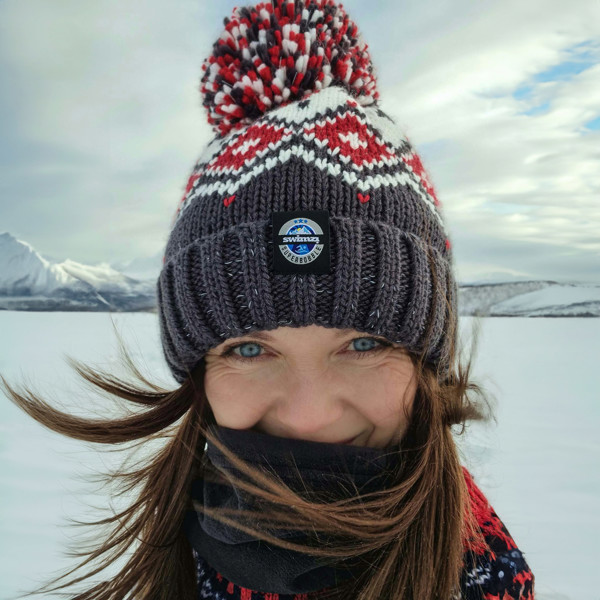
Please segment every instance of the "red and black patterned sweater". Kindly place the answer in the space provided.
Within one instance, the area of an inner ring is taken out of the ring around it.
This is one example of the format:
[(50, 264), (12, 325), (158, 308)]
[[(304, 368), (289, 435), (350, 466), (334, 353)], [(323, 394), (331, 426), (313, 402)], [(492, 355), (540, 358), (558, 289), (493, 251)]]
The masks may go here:
[[(473, 536), (464, 542), (465, 551), (460, 586), (462, 600), (534, 600), (534, 576), (520, 551), (508, 531), (483, 494), (474, 482), (469, 472), (463, 467), (471, 502), (471, 507), (476, 518), (479, 529), (483, 536)], [(227, 580), (215, 570), (194, 551), (197, 567), (197, 575), (199, 598), (218, 600), (310, 600), (319, 597), (315, 593), (290, 595), (260, 592), (238, 586)]]

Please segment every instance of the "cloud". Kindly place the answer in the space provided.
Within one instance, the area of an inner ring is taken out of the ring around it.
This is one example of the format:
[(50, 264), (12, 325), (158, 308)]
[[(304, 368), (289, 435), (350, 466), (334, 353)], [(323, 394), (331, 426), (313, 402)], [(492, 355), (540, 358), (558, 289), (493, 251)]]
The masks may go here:
[(2, 52), (5, 61), (18, 67), (20, 75), (19, 88), (23, 95), (20, 127), (23, 135), (51, 142), (55, 145), (108, 161), (118, 162), (120, 168), (134, 167), (156, 153), (156, 149), (172, 144), (193, 126), (199, 127), (204, 124), (195, 87), (198, 81), (201, 43), (192, 45), (193, 37), (182, 40), (180, 33), (192, 19), (201, 24), (203, 16), (200, 2), (179, 2), (177, 8), (167, 15), (156, 2), (130, 0), (126, 6), (105, 0), (83, 3), (76, 1), (21, 0), (0, 5)]
[[(511, 248), (529, 248), (520, 258), (520, 266), (535, 276), (538, 268), (548, 273), (554, 265), (556, 276), (568, 277), (581, 264), (586, 264), (591, 278), (596, 278), (600, 243), (600, 180), (598, 136), (585, 127), (597, 114), (600, 103), (600, 46), (597, 33), (592, 37), (590, 24), (599, 29), (600, 18), (586, 21), (585, 15), (563, 7), (539, 12), (545, 15), (533, 22), (518, 14), (534, 8), (505, 3), (502, 10), (497, 4), (468, 25), (469, 41), (461, 44), (459, 37), (467, 32), (459, 28), (445, 33), (436, 41), (436, 52), (445, 59), (414, 69), (414, 75), (381, 91), (388, 100), (387, 110), (401, 123), (422, 154), (438, 190), (452, 232), (456, 229), (458, 242), (472, 230), (480, 233), (468, 244), (473, 251), (475, 238), (484, 248), (494, 246), (497, 267), (513, 262)], [(531, 248), (538, 244), (546, 249), (543, 256), (570, 256), (573, 265), (562, 259), (543, 265), (543, 261), (534, 261)], [(476, 56), (467, 51), (470, 46), (480, 44), (483, 37), (489, 41)], [(460, 256), (473, 266), (472, 253)]]
[[(600, 4), (584, 3), (576, 9), (557, 0), (505, 1), (431, 0), (426, 3), (378, 2), (376, 12), (371, 3), (352, 0), (342, 3), (367, 41), (377, 72), (382, 105), (416, 145), (436, 186), (463, 271), (510, 269), (546, 277), (597, 273), (600, 223), (599, 115), (600, 97)], [(181, 0), (173, 7), (157, 0), (131, 0), (125, 4), (102, 0), (84, 4), (78, 0), (6, 0), (0, 3), (0, 125), (6, 133), (0, 143), (0, 223), (47, 254), (87, 262), (122, 261), (160, 251), (192, 165), (211, 135), (198, 90), (201, 63), (222, 29), (224, 19), (238, 3), (229, 0), (216, 3)], [(553, 263), (535, 257), (554, 257)], [(515, 248), (525, 253), (516, 259)]]
[[(190, 28), (190, 23), (202, 24), (207, 11), (205, 2), (179, 2), (175, 11), (158, 2), (132, 0), (125, 5), (103, 0), (91, 3), (73, 1), (21, 0), (0, 4), (0, 63), (11, 76), (12, 86), (1, 86), (20, 100), (11, 104), (11, 114), (4, 113), (10, 135), (0, 143), (0, 155), (8, 158), (1, 164), (3, 198), (20, 198), (3, 215), (2, 222), (11, 224), (9, 228), (53, 255), (94, 262), (124, 258), (124, 250), (133, 255), (154, 251), (179, 200), (186, 176), (210, 134), (196, 88), (199, 80), (201, 56), (210, 50), (209, 39)], [(116, 238), (126, 225), (134, 243)], [(98, 217), (103, 215), (105, 225), (98, 228)]]

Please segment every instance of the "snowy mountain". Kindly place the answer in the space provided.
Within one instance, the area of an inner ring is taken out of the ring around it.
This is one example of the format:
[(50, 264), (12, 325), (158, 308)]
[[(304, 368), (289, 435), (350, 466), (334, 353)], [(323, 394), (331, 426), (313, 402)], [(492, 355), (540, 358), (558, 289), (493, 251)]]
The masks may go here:
[[(113, 265), (103, 264), (95, 266), (81, 264), (69, 259), (57, 263), (43, 257), (28, 243), (17, 239), (9, 233), (1, 233), (0, 238), (0, 309), (48, 311), (156, 311), (156, 282), (162, 266), (162, 254)], [(493, 276), (484, 281), (460, 284), (458, 305), (460, 315), (545, 317), (557, 316), (600, 317), (600, 285), (579, 283), (559, 283), (552, 281), (531, 281), (516, 279), (509, 281), (495, 281)]]
[(596, 317), (600, 316), (600, 285), (579, 283), (577, 284), (559, 283), (552, 281), (525, 281), (519, 282), (492, 283), (461, 285), (459, 293), (459, 311), (461, 315), (548, 317)]
[(111, 266), (118, 271), (135, 279), (144, 280), (158, 279), (162, 266), (163, 251), (161, 251), (153, 256), (147, 257), (136, 258), (128, 262), (111, 264)]
[(52, 263), (41, 255), (29, 244), (5, 232), (0, 235), (0, 310), (71, 311), (132, 311), (153, 309), (155, 305), (155, 281), (147, 280), (141, 281), (121, 273), (106, 264), (95, 266), (85, 265), (68, 259), (59, 263)]

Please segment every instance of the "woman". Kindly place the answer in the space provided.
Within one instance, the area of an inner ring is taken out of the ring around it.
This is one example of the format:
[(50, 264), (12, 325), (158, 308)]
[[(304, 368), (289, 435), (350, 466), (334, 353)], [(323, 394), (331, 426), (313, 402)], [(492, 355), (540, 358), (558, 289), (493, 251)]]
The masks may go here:
[(361, 600), (458, 598), (533, 599), (533, 576), (511, 536), (459, 460), (451, 428), (486, 416), (468, 392), (481, 392), (457, 353), (456, 287), (450, 243), (435, 191), (417, 154), (392, 119), (379, 108), (373, 65), (356, 26), (333, 0), (276, 0), (234, 10), (203, 69), (202, 94), (215, 135), (193, 170), (172, 226), (157, 287), (162, 346), (167, 364), (180, 387), (168, 392), (147, 381), (124, 354), (141, 386), (77, 365), (77, 371), (96, 387), (144, 408), (119, 420), (94, 421), (59, 413), (33, 394), (18, 393), (4, 382), (11, 399), (44, 425), (74, 438), (107, 444), (168, 439), (147, 463), (113, 477), (122, 483), (121, 494), (139, 488), (137, 500), (127, 509), (99, 523), (114, 527), (98, 547), (85, 552), (80, 568), (101, 560), (87, 574), (41, 591), (47, 592), (86, 580), (131, 549), (132, 553), (118, 575), (75, 596), (80, 599), (228, 598), (259, 599), (355, 598)]

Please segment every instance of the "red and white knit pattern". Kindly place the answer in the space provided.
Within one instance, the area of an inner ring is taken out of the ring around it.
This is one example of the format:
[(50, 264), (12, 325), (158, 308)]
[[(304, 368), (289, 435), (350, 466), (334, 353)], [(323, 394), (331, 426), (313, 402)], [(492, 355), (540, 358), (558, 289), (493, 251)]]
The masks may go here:
[(235, 8), (231, 17), (225, 19), (225, 29), (213, 46), (213, 52), (202, 64), (201, 90), (209, 122), (219, 134), (225, 135), (232, 129), (250, 124), (260, 115), (277, 106), (282, 105), (333, 85), (342, 85), (363, 105), (372, 104), (378, 97), (373, 67), (368, 51), (355, 23), (351, 21), (341, 5), (337, 5), (333, 0), (273, 0), (252, 6)]
[(445, 232), (438, 197), (419, 156), (390, 119), (377, 107), (362, 107), (341, 87), (331, 87), (303, 101), (283, 107), (269, 113), (241, 131), (232, 132), (224, 138), (216, 138), (206, 149), (190, 177), (176, 215), (176, 220), (195, 199), (216, 195), (223, 200), (225, 207), (232, 202), (239, 188), (247, 185), (250, 180), (285, 163), (293, 156), (356, 189), (356, 202), (367, 203), (370, 199), (370, 192), (383, 186), (390, 187), (408, 186), (435, 217), (441, 230)]

